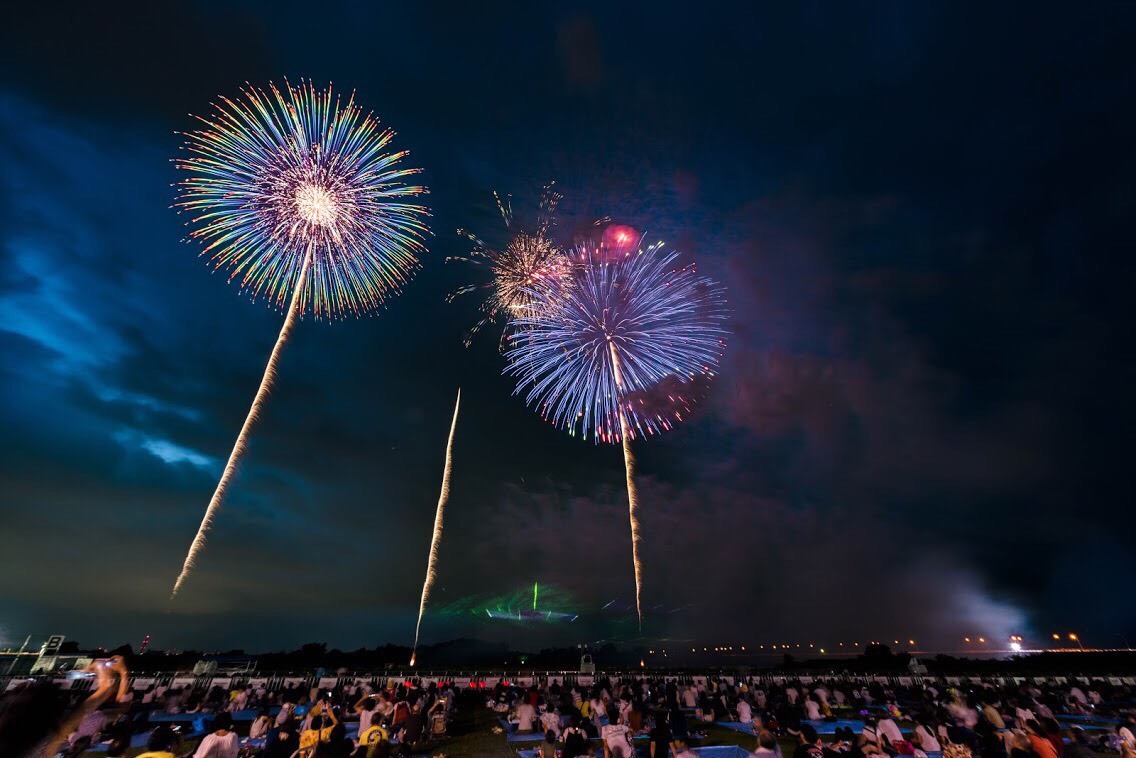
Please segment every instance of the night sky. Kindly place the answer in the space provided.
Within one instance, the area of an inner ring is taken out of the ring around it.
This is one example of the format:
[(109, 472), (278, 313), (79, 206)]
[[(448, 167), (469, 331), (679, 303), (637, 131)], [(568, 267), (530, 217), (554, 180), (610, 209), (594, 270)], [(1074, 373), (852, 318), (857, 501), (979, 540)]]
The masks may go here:
[[(728, 286), (733, 334), (720, 376), (698, 413), (671, 433), (639, 443), (648, 637), (725, 643), (915, 637), (923, 647), (958, 648), (963, 635), (1074, 631), (1104, 647), (1136, 635), (1131, 514), (1133, 262), (1136, 8), (1129, 4), (767, 3), (760, 9), (701, 3), (370, 3), (20, 3), (4, 23), (0, 95), (0, 645), (39, 631), (110, 646), (152, 635), (155, 647), (283, 648), (318, 639), (343, 648), (411, 640), (455, 391), (463, 388), (451, 500), (435, 596), (436, 606), (546, 584), (582, 617), (574, 624), (515, 626), (475, 614), (426, 616), (425, 641), (468, 635), (531, 646), (632, 636), (634, 596), (621, 454), (546, 425), (515, 396), (492, 333), (465, 350), (460, 338), (477, 317), (477, 299), (444, 296), (481, 272), (443, 261), (468, 250), (456, 228), (503, 240), (491, 190), (512, 194), (518, 218), (533, 220), (541, 185), (554, 178), (565, 197), (558, 233), (563, 240), (604, 214), (671, 243)], [(198, 568), (175, 603), (167, 595), (252, 396), (283, 317), (211, 272), (171, 206), (179, 136), (217, 95), (287, 77), (356, 90), (425, 170), (434, 234), (418, 278), (379, 317), (331, 323), (304, 320), (285, 350), (276, 387)]]

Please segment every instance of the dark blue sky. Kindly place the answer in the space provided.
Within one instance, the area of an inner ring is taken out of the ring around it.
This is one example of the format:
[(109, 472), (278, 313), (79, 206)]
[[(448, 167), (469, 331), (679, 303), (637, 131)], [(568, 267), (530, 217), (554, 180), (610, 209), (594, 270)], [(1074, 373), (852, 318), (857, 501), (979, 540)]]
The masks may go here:
[[(472, 272), (442, 261), (465, 250), (455, 228), (500, 235), (490, 190), (513, 193), (518, 216), (530, 218), (542, 183), (554, 178), (564, 193), (562, 235), (606, 214), (670, 242), (728, 285), (735, 330), (721, 378), (698, 415), (672, 433), (639, 445), (649, 635), (740, 641), (912, 637), (947, 648), (964, 635), (1075, 629), (1104, 646), (1136, 631), (1136, 608), (1124, 600), (1136, 578), (1128, 481), (1133, 374), (1131, 343), (1134, 92), (1132, 5), (994, 7), (953, 3), (636, 4), (206, 3), (25, 4), (12, 12), (0, 46), (0, 421), (5, 453), (0, 459), (0, 644), (29, 632), (63, 632), (95, 645), (152, 636), (158, 646), (286, 647), (316, 638), (343, 647), (411, 639), (454, 391), (464, 388), (448, 532), (441, 551), (438, 603), (545, 583), (572, 594), (583, 615), (578, 627), (511, 628), (492, 620), (427, 619), (427, 640), (464, 633), (534, 644), (625, 635), (633, 594), (620, 453), (557, 433), (514, 398), (492, 335), (465, 351), (459, 338), (476, 317), (476, 301), (443, 302)], [(243, 298), (185, 244), (170, 185), (179, 136), (217, 95), (288, 76), (349, 89), (397, 131), (430, 185), (434, 235), (420, 277), (377, 319), (300, 325), (285, 353), (274, 393), (198, 569), (175, 604), (165, 599), (278, 332), (281, 315)]]

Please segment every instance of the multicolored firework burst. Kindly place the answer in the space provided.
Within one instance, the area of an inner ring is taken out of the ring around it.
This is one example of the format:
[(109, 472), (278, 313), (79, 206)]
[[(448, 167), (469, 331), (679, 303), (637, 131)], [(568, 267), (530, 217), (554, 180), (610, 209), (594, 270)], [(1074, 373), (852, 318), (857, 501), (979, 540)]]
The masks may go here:
[(308, 311), (320, 319), (374, 311), (409, 279), (425, 246), (427, 208), (409, 201), (427, 190), (403, 181), (420, 170), (400, 166), (407, 152), (388, 152), (393, 133), (355, 105), (353, 94), (345, 103), (328, 88), (319, 91), (308, 81), (294, 87), (286, 83), (283, 92), (271, 83), (267, 92), (253, 87), (243, 90), (243, 99), (222, 99), (211, 118), (198, 117), (204, 128), (185, 134), (188, 157), (175, 160), (176, 167), (191, 174), (180, 182), (175, 207), (191, 214), (189, 237), (203, 243), (216, 268), (227, 268), (243, 289), (287, 309), (285, 319), (248, 412), (170, 596), (175, 596), (188, 576), (245, 449), (250, 432), (274, 380), (279, 355), (296, 321)]
[(680, 421), (711, 378), (725, 348), (725, 304), (723, 287), (697, 274), (693, 266), (675, 267), (676, 253), (664, 251), (661, 242), (643, 249), (625, 247), (625, 238), (615, 248), (590, 242), (578, 246), (568, 273), (556, 284), (533, 291), (534, 302), (511, 320), (506, 373), (517, 377), (516, 395), (527, 390), (526, 401), (555, 425), (601, 442), (623, 444), (638, 617), (642, 625), (642, 564), (638, 553), (641, 540), (635, 477), (636, 461), (630, 444), (635, 435), (664, 432)]
[(578, 246), (563, 282), (546, 290), (535, 306), (518, 312), (510, 323), (515, 336), (505, 354), (509, 362), (506, 372), (518, 378), (516, 393), (526, 392), (526, 401), (554, 425), (599, 442), (620, 443), (623, 417), (630, 437), (667, 431), (687, 413), (716, 371), (727, 337), (724, 289), (715, 282), (697, 274), (694, 265), (676, 266), (677, 253), (664, 251), (662, 242), (643, 249), (616, 250), (590, 242)]
[[(531, 231), (516, 228), (510, 195), (503, 201), (495, 191), (494, 196), (507, 229), (513, 233), (508, 243), (499, 250), (467, 230), (459, 229), (458, 234), (466, 237), (475, 245), (468, 255), (449, 257), (447, 261), (460, 261), (487, 266), (491, 277), (489, 281), (463, 286), (448, 296), (447, 301), (452, 302), (457, 296), (485, 289), (489, 293), (480, 308), (484, 316), (467, 333), (463, 343), (468, 347), (481, 328), (500, 319), (509, 320), (516, 314), (530, 309), (540, 291), (561, 279), (567, 267), (567, 260), (563, 252), (550, 238), (550, 231), (555, 222), (554, 212), (562, 196), (554, 191), (554, 181), (543, 188), (537, 227)], [(504, 349), (506, 339), (503, 334), (500, 346)]]
[[(243, 91), (244, 99), (221, 98), (211, 117), (196, 117), (205, 127), (185, 134), (187, 157), (174, 160), (177, 167), (192, 174), (181, 182), (175, 207), (192, 214), (190, 238), (204, 243), (203, 254), (211, 255), (214, 268), (227, 268), (242, 290), (282, 307), (299, 291), (299, 311), (324, 319), (346, 314), (360, 315), (377, 309), (409, 280), (425, 247), (427, 207), (409, 201), (427, 190), (405, 182), (421, 170), (401, 165), (409, 151), (389, 151), (394, 133), (356, 105), (353, 93), (345, 102), (328, 87), (320, 91), (309, 81), (295, 86), (286, 83), (283, 92), (271, 83), (267, 92), (251, 86)], [(311, 264), (306, 277), (301, 276), (308, 258)]]

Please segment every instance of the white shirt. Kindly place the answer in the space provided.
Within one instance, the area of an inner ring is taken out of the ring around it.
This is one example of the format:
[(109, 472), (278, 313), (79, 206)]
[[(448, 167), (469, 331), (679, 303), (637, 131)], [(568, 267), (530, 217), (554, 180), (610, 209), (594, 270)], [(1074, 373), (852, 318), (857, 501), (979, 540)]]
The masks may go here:
[(541, 715), (540, 720), (544, 731), (552, 731), (558, 735), (560, 731), (560, 718), (555, 712), (547, 711)]
[(269, 726), (269, 718), (266, 716), (258, 716), (251, 725), (249, 736), (254, 739), (266, 737)]
[(1015, 713), (1015, 717), (1017, 721), (1017, 725), (1019, 729), (1025, 729), (1026, 725), (1028, 721), (1036, 720), (1034, 715), (1031, 710), (1027, 708), (1017, 707)]
[(685, 707), (692, 708), (696, 706), (697, 701), (695, 693), (692, 688), (688, 688), (683, 691), (683, 703)]
[(739, 721), (745, 724), (749, 724), (752, 720), (752, 708), (746, 700), (740, 700), (737, 706), (737, 713)]
[(629, 731), (628, 727), (622, 724), (610, 724), (602, 728), (601, 736), (604, 743), (611, 751), (615, 756), (631, 756), (632, 754), (630, 745), (627, 736)]
[(200, 743), (195, 753), (195, 758), (238, 758), (238, 738), (235, 732), (230, 731), (224, 737), (211, 733), (205, 736)]
[(883, 718), (878, 721), (877, 726), (877, 731), (888, 738), (893, 745), (897, 742), (903, 739), (902, 734), (899, 728), (893, 720), (889, 718)]
[(816, 721), (821, 719), (821, 710), (819, 704), (813, 700), (807, 700), (804, 705), (806, 712), (806, 716), (808, 720)]
[(285, 704), (281, 709), (276, 719), (276, 725), (279, 726), (283, 724), (291, 717), (294, 707), (292, 704)]
[(919, 749), (927, 753), (936, 752), (941, 752), (941, 746), (938, 740), (921, 724), (915, 728), (915, 734), (919, 739)]
[(536, 718), (535, 709), (528, 702), (524, 702), (517, 708), (518, 728), (519, 731), (531, 731)]
[(1136, 748), (1136, 736), (1132, 730), (1127, 726), (1123, 726), (1119, 728), (1118, 733), (1119, 740), (1127, 745), (1131, 748)]

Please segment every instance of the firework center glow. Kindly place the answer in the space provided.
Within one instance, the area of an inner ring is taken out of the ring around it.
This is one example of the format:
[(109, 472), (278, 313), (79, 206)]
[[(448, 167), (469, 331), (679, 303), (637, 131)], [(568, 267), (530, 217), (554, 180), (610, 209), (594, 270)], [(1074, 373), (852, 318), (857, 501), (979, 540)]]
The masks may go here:
[(301, 218), (309, 224), (315, 226), (333, 226), (337, 216), (337, 204), (332, 194), (325, 188), (312, 183), (302, 183), (297, 186), (295, 193), (295, 201), (297, 212)]

